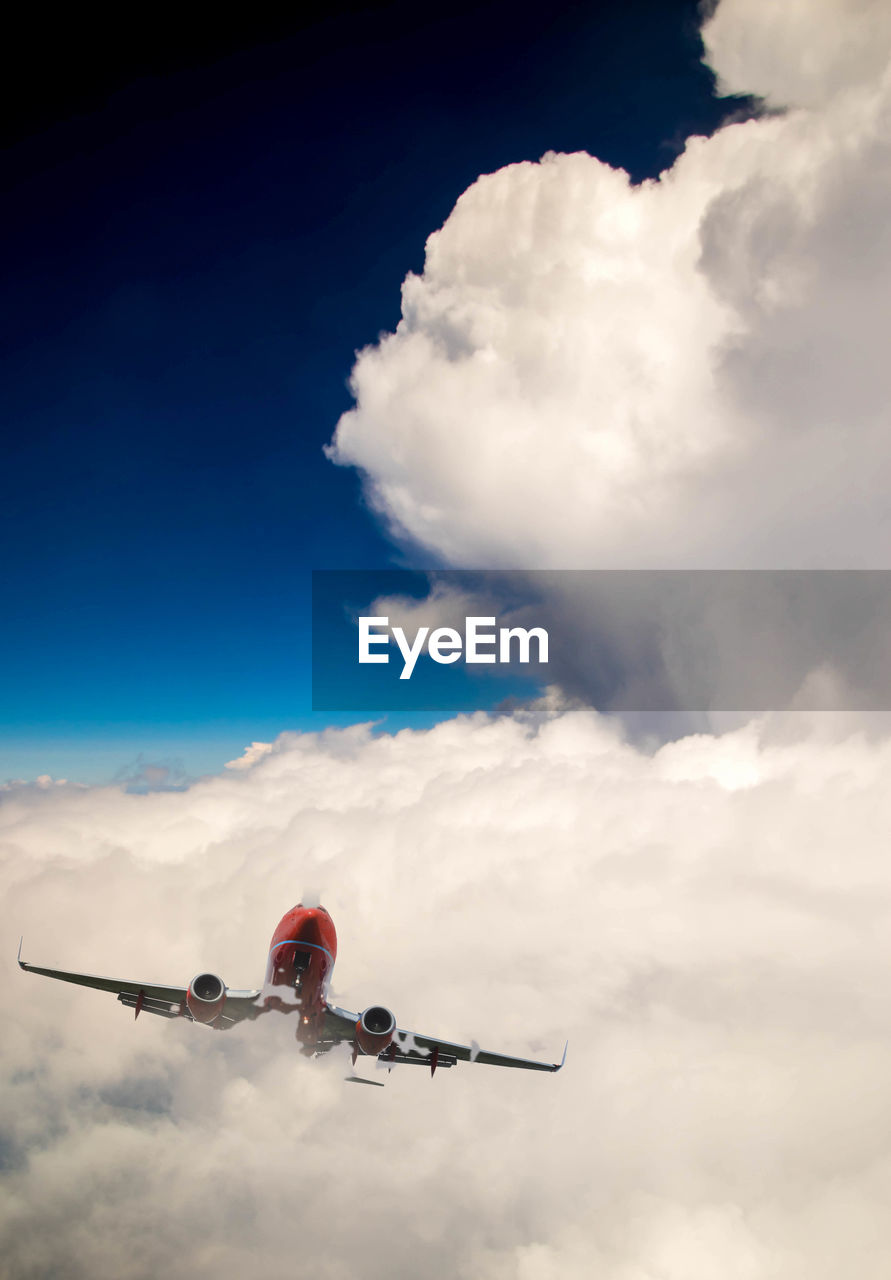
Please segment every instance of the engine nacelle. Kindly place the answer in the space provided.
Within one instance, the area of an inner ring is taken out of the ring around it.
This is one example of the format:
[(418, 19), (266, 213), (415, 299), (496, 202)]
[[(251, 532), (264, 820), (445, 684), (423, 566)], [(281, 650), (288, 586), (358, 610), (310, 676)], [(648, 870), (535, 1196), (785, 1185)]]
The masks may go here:
[(189, 985), (186, 998), (186, 1003), (190, 1014), (196, 1022), (207, 1024), (213, 1023), (221, 1014), (226, 998), (226, 986), (217, 975), (210, 973), (203, 973), (196, 976)]
[(360, 1049), (366, 1054), (377, 1056), (386, 1049), (391, 1042), (396, 1029), (395, 1018), (391, 1011), (382, 1006), (371, 1006), (362, 1013), (357, 1024), (356, 1033), (356, 1040)]

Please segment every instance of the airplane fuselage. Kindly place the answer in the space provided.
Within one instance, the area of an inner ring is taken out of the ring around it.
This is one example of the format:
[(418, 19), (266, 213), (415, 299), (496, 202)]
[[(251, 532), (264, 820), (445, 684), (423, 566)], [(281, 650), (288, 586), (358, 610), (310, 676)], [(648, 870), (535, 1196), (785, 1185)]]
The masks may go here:
[(325, 907), (306, 907), (299, 904), (284, 915), (275, 930), (271, 941), (262, 998), (264, 1008), (297, 1013), (299, 1017), (296, 1035), (305, 1052), (311, 1054), (323, 1031), (327, 992), (337, 954), (337, 938), (333, 922)]

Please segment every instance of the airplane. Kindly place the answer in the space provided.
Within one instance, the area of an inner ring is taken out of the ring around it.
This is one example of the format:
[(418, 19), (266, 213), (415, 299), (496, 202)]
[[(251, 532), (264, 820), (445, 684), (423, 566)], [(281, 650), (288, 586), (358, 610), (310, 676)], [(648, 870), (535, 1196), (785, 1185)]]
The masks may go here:
[[(167, 1018), (181, 1017), (220, 1031), (272, 1011), (297, 1015), (296, 1036), (302, 1054), (315, 1058), (344, 1043), (351, 1047), (353, 1069), (359, 1056), (373, 1057), (390, 1071), (394, 1065), (427, 1065), (432, 1077), (438, 1068), (449, 1068), (462, 1061), (547, 1072), (558, 1072), (566, 1061), (566, 1047), (560, 1063), (548, 1063), (481, 1050), (475, 1043), (467, 1046), (397, 1028), (394, 1014), (382, 1005), (370, 1005), (360, 1015), (329, 1004), (327, 996), (337, 952), (337, 940), (333, 921), (324, 906), (308, 907), (300, 903), (283, 916), (272, 937), (263, 988), (255, 990), (229, 989), (215, 973), (199, 973), (187, 987), (131, 981), (36, 966), (21, 960), (21, 941), (17, 963), (27, 972), (112, 992), (125, 1007), (134, 1009), (135, 1018), (143, 1011)], [(355, 1074), (345, 1078), (355, 1083), (380, 1084)]]

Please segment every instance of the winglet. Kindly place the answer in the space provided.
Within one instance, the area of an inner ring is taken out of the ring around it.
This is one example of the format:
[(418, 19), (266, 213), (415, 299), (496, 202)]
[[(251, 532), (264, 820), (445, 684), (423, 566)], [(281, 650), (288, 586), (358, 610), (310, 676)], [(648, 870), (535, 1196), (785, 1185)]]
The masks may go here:
[(561, 1061), (559, 1065), (555, 1065), (554, 1070), (559, 1071), (565, 1064), (567, 1055), (568, 1047), (568, 1041), (567, 1039), (564, 1049)]
[(17, 956), (17, 961), (20, 967), (20, 968), (24, 969), (26, 967), (25, 962), (21, 961), (21, 956), (23, 941), (23, 934), (20, 938), (20, 941)]

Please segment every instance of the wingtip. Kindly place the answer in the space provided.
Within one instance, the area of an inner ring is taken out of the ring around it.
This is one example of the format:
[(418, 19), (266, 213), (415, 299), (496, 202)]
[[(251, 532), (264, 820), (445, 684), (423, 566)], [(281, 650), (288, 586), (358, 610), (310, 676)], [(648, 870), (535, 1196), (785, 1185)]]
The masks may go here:
[(565, 1044), (563, 1054), (560, 1063), (555, 1065), (554, 1070), (557, 1071), (561, 1070), (565, 1064), (567, 1056), (568, 1046), (568, 1039)]
[(21, 956), (23, 941), (23, 934), (20, 939), (17, 956), (17, 961), (20, 968), (25, 969), (26, 965), (24, 961), (22, 961)]

